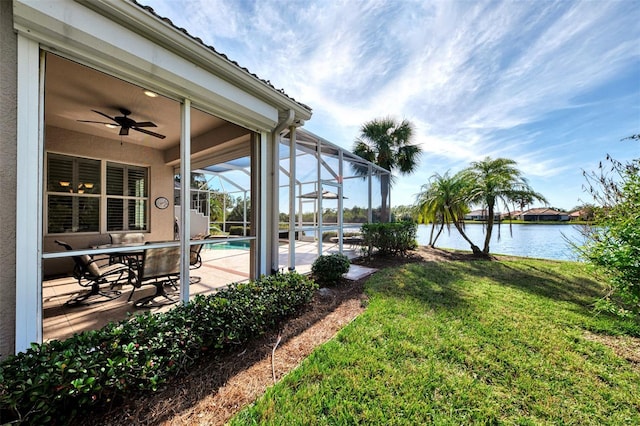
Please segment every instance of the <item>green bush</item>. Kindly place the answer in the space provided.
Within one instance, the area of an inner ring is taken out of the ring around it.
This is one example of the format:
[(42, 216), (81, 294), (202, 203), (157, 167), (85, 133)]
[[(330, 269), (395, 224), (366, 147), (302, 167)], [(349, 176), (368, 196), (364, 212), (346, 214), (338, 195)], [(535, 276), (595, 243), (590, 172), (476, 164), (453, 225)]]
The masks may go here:
[[(325, 242), (331, 242), (331, 238), (337, 238), (338, 236), (338, 232), (336, 231), (327, 231), (322, 233), (322, 241)], [(343, 238), (354, 237), (359, 237), (361, 233), (357, 232), (344, 232), (343, 234)]]
[(122, 400), (126, 395), (141, 391), (155, 391), (159, 385), (193, 365), (198, 358), (230, 349), (260, 335), (310, 301), (317, 286), (311, 279), (296, 273), (288, 273), (264, 277), (255, 282), (235, 284), (213, 295), (199, 295), (188, 304), (180, 305), (165, 313), (149, 313), (137, 315), (128, 320), (109, 324), (101, 329), (80, 333), (64, 341), (53, 341), (41, 344), (32, 344), (31, 348), (0, 363), (0, 424), (18, 420), (29, 424), (66, 423), (91, 408)]
[(417, 230), (417, 224), (410, 222), (394, 222), (392, 223), (371, 223), (362, 225), (362, 235), (363, 241), (362, 245), (365, 255), (370, 255), (373, 249), (377, 249), (380, 254), (394, 256), (398, 255), (405, 256), (409, 250), (414, 250), (417, 246), (416, 238)]
[[(244, 234), (244, 227), (242, 226), (230, 226), (229, 229), (229, 235), (234, 235), (243, 236)], [(250, 231), (248, 227), (247, 230), (247, 235), (249, 235)]]
[(340, 282), (342, 275), (349, 271), (350, 264), (349, 259), (343, 254), (335, 253), (337, 254), (325, 255), (321, 255), (313, 262), (311, 270), (315, 280), (322, 285), (334, 285)]
[(322, 241), (325, 242), (330, 242), (331, 240), (331, 238), (336, 238), (338, 234), (337, 231), (327, 231), (322, 233)]
[[(608, 311), (625, 316), (640, 315), (640, 158), (636, 158), (624, 163), (607, 156), (608, 164), (601, 163), (598, 172), (585, 173), (589, 185), (589, 190), (597, 203), (603, 206), (595, 211), (595, 223), (586, 227), (584, 231), (585, 241), (583, 247), (576, 247), (583, 258), (596, 268), (609, 283), (611, 287), (604, 299), (597, 304), (597, 309)], [(628, 139), (640, 141), (640, 135), (634, 135)]]

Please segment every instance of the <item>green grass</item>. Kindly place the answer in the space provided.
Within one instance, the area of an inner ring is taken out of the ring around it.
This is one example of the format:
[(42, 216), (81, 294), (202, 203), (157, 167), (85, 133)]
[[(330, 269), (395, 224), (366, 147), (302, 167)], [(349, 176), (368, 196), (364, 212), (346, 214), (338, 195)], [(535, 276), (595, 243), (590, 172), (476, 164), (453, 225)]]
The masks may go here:
[(586, 331), (598, 334), (640, 336), (640, 322), (593, 314), (590, 306), (603, 290), (578, 263), (534, 260), (409, 264), (379, 272), (366, 283), (371, 302), (366, 311), (333, 339), (321, 347), (253, 405), (237, 415), (230, 424), (319, 425), (511, 424), (530, 425), (546, 424), (601, 425), (640, 424), (640, 370), (618, 356), (608, 347), (584, 338)]

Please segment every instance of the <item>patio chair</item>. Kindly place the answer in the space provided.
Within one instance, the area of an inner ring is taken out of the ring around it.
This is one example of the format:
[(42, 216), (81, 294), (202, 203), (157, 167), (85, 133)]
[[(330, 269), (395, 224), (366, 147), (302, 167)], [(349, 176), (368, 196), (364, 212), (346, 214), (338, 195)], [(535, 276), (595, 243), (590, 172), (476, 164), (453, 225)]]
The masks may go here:
[[(123, 246), (129, 245), (144, 244), (144, 233), (109, 233), (112, 246), (124, 245)], [(110, 263), (124, 263), (128, 264), (132, 267), (136, 266), (135, 260), (137, 260), (135, 255), (130, 255), (118, 253), (110, 255)]]
[[(204, 245), (205, 244), (200, 244), (196, 245), (190, 245), (190, 269), (196, 269), (200, 268), (202, 264), (201, 251)], [(206, 240), (210, 239), (211, 235), (206, 235), (201, 239)]]
[[(190, 245), (190, 269), (192, 270), (200, 268), (202, 266), (202, 262), (201, 251), (205, 244), (200, 244), (196, 245)], [(190, 284), (195, 284), (201, 282), (201, 277), (197, 276), (190, 276), (189, 280)], [(206, 240), (212, 237), (209, 235), (205, 235), (202, 239)]]
[[(131, 272), (130, 267), (122, 263), (115, 263), (101, 266), (96, 262), (100, 259), (95, 259), (88, 255), (71, 256), (74, 262), (73, 276), (77, 279), (79, 285), (83, 287), (89, 287), (88, 291), (69, 300), (65, 304), (71, 306), (82, 304), (88, 304), (87, 300), (96, 296), (105, 298), (105, 300), (112, 300), (120, 296), (121, 292), (113, 289), (116, 285), (120, 284), (123, 279), (128, 280)], [(74, 249), (70, 245), (62, 241), (56, 240), (54, 242), (70, 251)], [(103, 290), (102, 285), (109, 284), (109, 290)]]
[[(177, 289), (177, 287), (180, 271), (180, 247), (145, 248), (141, 262), (134, 274), (131, 281), (133, 288), (127, 300), (130, 301), (135, 290), (146, 284), (151, 284), (155, 286), (155, 293), (149, 296), (145, 296), (134, 303), (135, 308), (153, 304), (156, 298), (161, 297), (168, 300), (168, 304), (177, 302), (178, 300), (167, 294), (164, 286), (169, 285)], [(162, 303), (156, 303), (156, 305), (162, 305)]]

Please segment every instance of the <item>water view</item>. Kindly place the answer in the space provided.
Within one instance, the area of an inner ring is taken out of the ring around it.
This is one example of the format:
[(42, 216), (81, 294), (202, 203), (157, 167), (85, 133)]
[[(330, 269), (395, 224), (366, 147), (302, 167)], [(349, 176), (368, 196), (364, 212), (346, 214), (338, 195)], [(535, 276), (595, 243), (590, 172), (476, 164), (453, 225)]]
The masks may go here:
[[(571, 241), (582, 241), (579, 226), (569, 225), (513, 224), (511, 234), (507, 223), (494, 228), (490, 245), (491, 253), (560, 260), (568, 260), (575, 261), (579, 259), (568, 243), (567, 238)], [(436, 243), (436, 247), (466, 250), (470, 250), (469, 244), (462, 238), (456, 229), (452, 225), (450, 233), (445, 228)], [(483, 224), (467, 224), (465, 230), (470, 239), (482, 249), (485, 236), (485, 230)], [(428, 245), (431, 225), (419, 225), (417, 235), (418, 245)]]

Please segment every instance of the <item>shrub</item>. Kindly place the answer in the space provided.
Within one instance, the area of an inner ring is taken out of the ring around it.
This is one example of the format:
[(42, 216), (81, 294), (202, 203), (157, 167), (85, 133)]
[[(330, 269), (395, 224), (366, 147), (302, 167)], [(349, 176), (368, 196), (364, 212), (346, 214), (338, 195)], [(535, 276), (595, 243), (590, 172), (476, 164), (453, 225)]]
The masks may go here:
[[(601, 164), (598, 172), (584, 173), (589, 185), (589, 192), (602, 207), (596, 211), (594, 226), (587, 226), (584, 231), (586, 237), (584, 245), (578, 249), (583, 258), (596, 268), (611, 285), (611, 289), (604, 299), (598, 303), (597, 308), (623, 315), (640, 315), (640, 230), (640, 158), (636, 158), (624, 163), (607, 156), (608, 164)], [(640, 141), (640, 135), (634, 135), (628, 139)], [(606, 173), (611, 171), (612, 175)]]
[(322, 285), (334, 285), (339, 283), (344, 273), (348, 272), (350, 265), (349, 259), (343, 254), (335, 253), (337, 254), (326, 255), (322, 255), (317, 258), (312, 265), (312, 272), (316, 282)]
[(331, 238), (336, 238), (338, 234), (337, 231), (327, 231), (322, 233), (322, 241), (325, 242), (330, 242), (331, 240)]
[(377, 249), (380, 254), (393, 256), (400, 255), (404, 256), (408, 251), (417, 248), (416, 236), (417, 232), (417, 224), (410, 222), (395, 222), (393, 223), (375, 223), (363, 224), (362, 228), (363, 248), (365, 255), (370, 255), (373, 249)]
[(168, 312), (139, 314), (126, 321), (111, 323), (101, 329), (80, 333), (64, 341), (53, 341), (41, 344), (32, 344), (31, 348), (0, 363), (0, 423), (4, 424), (13, 420), (33, 424), (67, 423), (90, 408), (111, 403), (137, 391), (154, 391), (164, 382), (190, 367), (201, 356), (227, 350), (262, 334), (310, 300), (317, 286), (311, 279), (296, 273), (288, 273), (264, 277), (255, 282), (235, 284), (213, 295), (199, 295), (188, 304), (177, 306)]
[[(230, 235), (234, 235), (243, 236), (244, 234), (244, 227), (242, 226), (230, 226), (229, 229), (229, 233)], [(247, 236), (250, 233), (249, 228), (247, 228)]]

